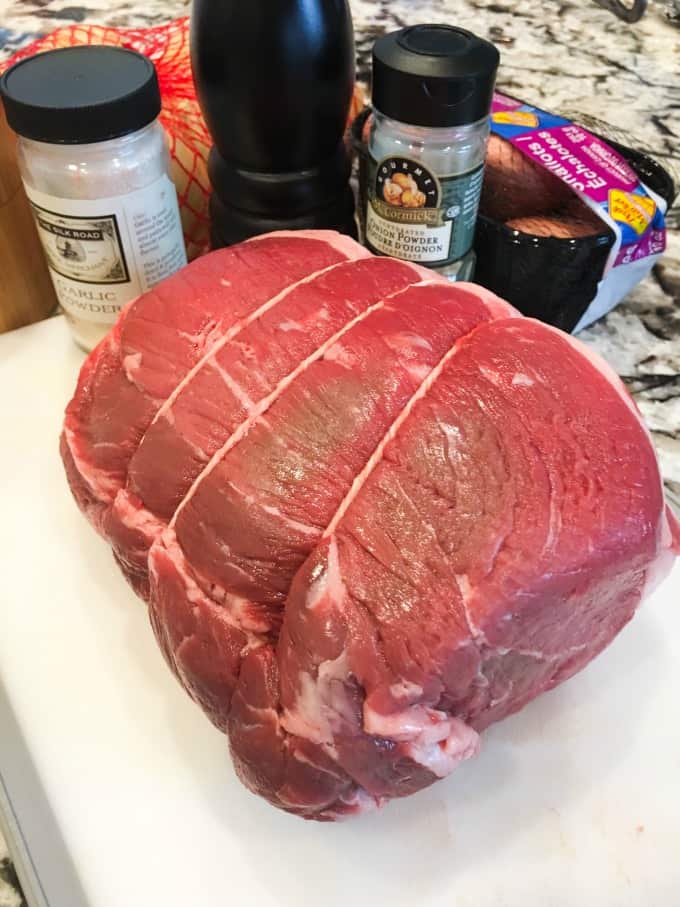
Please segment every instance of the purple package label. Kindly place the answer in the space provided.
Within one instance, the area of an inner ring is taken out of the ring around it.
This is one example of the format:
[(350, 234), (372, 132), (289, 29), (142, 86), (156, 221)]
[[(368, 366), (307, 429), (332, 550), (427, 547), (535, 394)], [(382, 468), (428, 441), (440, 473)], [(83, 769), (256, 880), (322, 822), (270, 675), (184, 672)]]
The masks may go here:
[(492, 106), (491, 129), (521, 151), (525, 156), (572, 188), (618, 235), (610, 264), (614, 266), (627, 264), (642, 258), (659, 254), (665, 249), (666, 241), (663, 210), (659, 207), (657, 198), (647, 188), (621, 154), (580, 126), (569, 121), (496, 92)]
[(622, 246), (614, 262), (615, 266), (625, 265), (643, 258), (658, 255), (664, 252), (666, 247), (666, 235), (665, 230), (652, 229), (648, 233), (640, 242)]
[[(597, 203), (607, 203), (610, 189), (631, 191), (640, 185), (636, 175), (623, 159), (597, 139), (586, 134), (579, 127), (567, 126), (545, 129), (510, 139), (511, 143), (522, 150), (526, 155), (558, 177), (576, 191), (587, 196)], [(580, 140), (574, 138), (574, 133), (584, 135)]]
[(497, 92), (494, 93), (492, 108), (492, 112), (511, 110), (518, 110), (522, 108), (523, 104), (519, 101), (510, 97)]

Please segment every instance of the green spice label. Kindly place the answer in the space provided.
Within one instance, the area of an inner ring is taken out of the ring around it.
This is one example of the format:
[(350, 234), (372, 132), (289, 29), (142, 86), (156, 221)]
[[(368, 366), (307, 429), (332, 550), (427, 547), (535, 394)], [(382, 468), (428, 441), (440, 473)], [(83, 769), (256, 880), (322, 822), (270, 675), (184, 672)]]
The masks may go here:
[(483, 175), (483, 165), (463, 175), (439, 178), (421, 163), (404, 157), (389, 157), (379, 163), (371, 157), (368, 179), (368, 204), (366, 224), (366, 240), (370, 248), (375, 252), (401, 259), (429, 265), (444, 265), (462, 258), (472, 246)]

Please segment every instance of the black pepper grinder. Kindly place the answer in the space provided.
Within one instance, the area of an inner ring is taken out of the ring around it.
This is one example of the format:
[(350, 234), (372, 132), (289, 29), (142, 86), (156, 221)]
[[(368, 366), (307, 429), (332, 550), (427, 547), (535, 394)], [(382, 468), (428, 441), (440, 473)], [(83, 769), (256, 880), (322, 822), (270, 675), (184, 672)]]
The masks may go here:
[(191, 58), (199, 102), (214, 143), (208, 163), (213, 192), (210, 203), (212, 248), (218, 248), (270, 230), (328, 228), (355, 235), (354, 202), (349, 182), (350, 162), (343, 136), (355, 82), (355, 63), (352, 21), (347, 0), (194, 0), (191, 25)]

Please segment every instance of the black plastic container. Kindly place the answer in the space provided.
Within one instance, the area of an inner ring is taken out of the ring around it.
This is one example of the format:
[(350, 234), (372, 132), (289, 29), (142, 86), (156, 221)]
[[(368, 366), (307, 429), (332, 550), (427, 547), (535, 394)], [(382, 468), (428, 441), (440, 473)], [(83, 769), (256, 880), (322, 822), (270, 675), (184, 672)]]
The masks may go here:
[(331, 228), (354, 235), (353, 199), (348, 184), (350, 165), (344, 140), (346, 120), (354, 87), (355, 65), (352, 20), (346, 0), (194, 0), (191, 25), (191, 57), (198, 98), (214, 143), (208, 166), (214, 192), (211, 205), (213, 246), (229, 244), (272, 229)]
[[(602, 234), (574, 239), (562, 239), (535, 236), (514, 230), (481, 214), (478, 219), (474, 246), (477, 258), (474, 281), (505, 299), (526, 315), (537, 318), (568, 332), (572, 332), (595, 297), (615, 236), (603, 223)], [(621, 154), (637, 173), (641, 180), (665, 200), (669, 208), (675, 199), (676, 187), (670, 174), (656, 161), (646, 153), (627, 147), (604, 136), (599, 136)], [(359, 157), (361, 194), (365, 191), (368, 154), (362, 133), (371, 111), (367, 109), (355, 121), (352, 128), (353, 146)]]
[(481, 214), (478, 218), (475, 240), (477, 260), (474, 280), (508, 301), (523, 313), (569, 332), (573, 331), (595, 296), (611, 249), (615, 241), (614, 234), (603, 225), (602, 234), (573, 239), (539, 237), (514, 230)]

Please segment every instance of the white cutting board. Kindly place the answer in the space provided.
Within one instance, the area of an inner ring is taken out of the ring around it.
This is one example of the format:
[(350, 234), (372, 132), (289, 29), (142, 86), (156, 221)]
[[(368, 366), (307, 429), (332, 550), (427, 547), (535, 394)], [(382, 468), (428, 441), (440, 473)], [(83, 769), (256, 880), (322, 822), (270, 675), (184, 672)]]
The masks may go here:
[(484, 735), (481, 754), (448, 780), (374, 815), (337, 825), (316, 825), (278, 812), (243, 789), (233, 774), (225, 741), (181, 691), (157, 652), (144, 610), (116, 570), (106, 545), (92, 533), (70, 498), (56, 449), (62, 409), (73, 389), (81, 356), (72, 344), (62, 318), (0, 337), (0, 598), (0, 770), (5, 790), (5, 819), (31, 902), (61, 907), (177, 907), (251, 904), (257, 907), (377, 907), (673, 907), (680, 902), (680, 570), (676, 570), (609, 650), (582, 674)]

